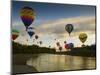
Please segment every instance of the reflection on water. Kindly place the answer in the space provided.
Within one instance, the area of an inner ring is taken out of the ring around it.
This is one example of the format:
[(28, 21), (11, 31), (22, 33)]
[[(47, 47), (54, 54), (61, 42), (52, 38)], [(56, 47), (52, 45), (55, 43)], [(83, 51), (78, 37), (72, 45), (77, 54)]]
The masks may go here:
[(31, 58), (27, 61), (27, 65), (33, 66), (40, 72), (54, 71), (69, 70), (85, 69), (95, 69), (96, 66), (95, 63), (96, 62), (94, 57), (81, 57), (77, 56), (63, 55), (48, 54), (38, 54), (38, 57), (36, 59), (32, 58)]

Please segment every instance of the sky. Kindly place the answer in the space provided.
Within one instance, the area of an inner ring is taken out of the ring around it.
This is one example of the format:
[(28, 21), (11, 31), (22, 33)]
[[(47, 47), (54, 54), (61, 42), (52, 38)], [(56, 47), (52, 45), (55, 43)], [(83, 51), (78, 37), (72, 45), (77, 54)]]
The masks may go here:
[[(17, 1), (13, 1), (12, 4), (12, 29), (15, 29), (19, 30), (20, 33), (18, 38), (14, 41), (17, 42), (18, 42), (22, 44), (29, 44), (27, 45), (37, 44), (38, 41), (43, 41), (42, 47), (43, 46), (49, 47), (50, 46), (54, 48), (55, 46), (56, 48), (56, 42), (60, 42), (62, 46), (64, 46), (64, 42), (66, 39), (67, 43), (71, 43), (72, 41), (77, 48), (77, 46), (81, 46), (82, 44), (78, 37), (80, 36), (78, 35), (82, 32), (86, 33), (88, 37), (85, 43), (84, 44), (88, 45), (95, 44), (95, 31), (96, 24), (95, 20), (96, 18), (95, 14), (96, 14), (95, 10), (96, 10), (95, 6), (83, 5), (79, 5), (63, 4), (47, 3), (31, 2)], [(26, 6), (30, 7), (34, 9), (36, 13), (36, 17), (34, 21), (30, 26), (35, 28), (34, 30), (35, 34), (39, 36), (39, 39), (33, 42), (34, 38), (34, 34), (32, 38), (31, 39), (25, 30), (25, 27), (22, 21), (20, 15), (20, 13), (21, 9), (25, 6)], [(67, 31), (65, 30), (65, 26), (70, 23), (74, 26), (74, 30), (72, 32), (70, 36), (69, 35)], [(27, 39), (29, 40), (27, 43)]]

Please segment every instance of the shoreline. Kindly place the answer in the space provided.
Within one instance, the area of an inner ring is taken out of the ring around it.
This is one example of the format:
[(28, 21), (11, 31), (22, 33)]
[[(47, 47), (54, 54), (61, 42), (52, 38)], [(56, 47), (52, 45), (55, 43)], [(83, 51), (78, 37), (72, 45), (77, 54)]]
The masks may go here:
[(34, 73), (38, 72), (36, 68), (32, 66), (33, 67), (26, 65), (13, 65), (12, 73), (13, 75), (20, 74), (30, 73)]
[(26, 62), (27, 60), (34, 57), (34, 59), (38, 56), (34, 54), (15, 54), (14, 53), (13, 58), (12, 64), (13, 63), (12, 69), (12, 73), (13, 75), (20, 74), (30, 73), (30, 72), (34, 73), (38, 72), (36, 68), (32, 66), (27, 65)]

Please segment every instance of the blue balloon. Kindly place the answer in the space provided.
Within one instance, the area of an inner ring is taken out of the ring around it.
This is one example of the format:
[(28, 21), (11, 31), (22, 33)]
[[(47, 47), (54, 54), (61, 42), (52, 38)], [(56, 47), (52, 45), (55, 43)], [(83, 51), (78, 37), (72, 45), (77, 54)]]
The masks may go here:
[(31, 37), (36, 33), (32, 30), (35, 28), (31, 27), (28, 27), (27, 31), (30, 37)]
[(35, 33), (36, 32), (28, 31), (29, 36), (32, 37)]
[(34, 27), (31, 27), (27, 28), (31, 30), (32, 29), (36, 29)]
[(69, 48), (74, 48), (74, 44), (72, 43), (67, 44), (69, 45)]

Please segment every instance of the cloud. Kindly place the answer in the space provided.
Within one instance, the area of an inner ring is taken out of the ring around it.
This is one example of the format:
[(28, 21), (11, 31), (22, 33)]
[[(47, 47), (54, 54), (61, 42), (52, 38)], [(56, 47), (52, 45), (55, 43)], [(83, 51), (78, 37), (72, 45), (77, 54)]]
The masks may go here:
[(51, 21), (46, 22), (41, 24), (37, 26), (37, 33), (41, 35), (45, 35), (49, 34), (52, 35), (56, 35), (60, 37), (62, 37), (66, 35), (67, 33), (65, 29), (65, 25), (69, 23), (73, 24), (74, 28), (73, 33), (75, 36), (77, 33), (84, 32), (95, 33), (95, 17), (93, 16), (82, 16), (78, 17), (74, 17), (68, 18), (59, 19)]
[[(39, 37), (43, 38), (47, 36), (48, 37), (49, 36), (51, 38), (56, 38), (60, 39), (68, 36), (68, 34), (66, 30), (65, 29), (65, 25), (69, 23), (73, 24), (74, 28), (73, 32), (71, 34), (72, 37), (75, 37), (79, 35), (81, 31), (82, 32), (86, 32), (88, 34), (95, 34), (95, 25), (96, 27), (95, 22), (95, 16), (80, 16), (78, 17), (63, 18), (54, 20), (46, 21), (45, 21), (40, 24), (39, 22), (37, 26), (37, 24), (32, 24), (31, 26), (35, 27), (35, 33), (39, 35)], [(19, 22), (13, 22), (12, 24), (12, 28), (14, 28), (18, 29), (21, 33), (22, 34), (27, 35), (26, 31), (25, 30), (25, 25), (24, 27), (23, 23)]]
[[(78, 38), (78, 34), (79, 36), (80, 32), (84, 32), (87, 33), (88, 37), (87, 42), (86, 40), (86, 44), (90, 44), (95, 42), (95, 25), (96, 27), (95, 20), (95, 16), (80, 16), (78, 17), (63, 18), (54, 20), (50, 20), (39, 23), (33, 23), (31, 26), (35, 27), (35, 32), (38, 36), (39, 34), (39, 39), (37, 40), (43, 40), (45, 45), (49, 46), (48, 45), (48, 43), (53, 44), (54, 44), (53, 41), (54, 43), (53, 39), (55, 39), (55, 38), (61, 42), (62, 42), (63, 45), (63, 41), (66, 40), (69, 42), (72, 41), (74, 43), (75, 43), (76, 46), (81, 44), (80, 40)], [(20, 37), (15, 41), (25, 44), (27, 43), (26, 39), (30, 37), (29, 36), (25, 30), (25, 27), (22, 22), (12, 22), (12, 29), (14, 28), (15, 30), (15, 28), (19, 30), (21, 32), (20, 35)], [(67, 24), (69, 23), (73, 24), (74, 28), (73, 32), (71, 34), (71, 39), (73, 40), (69, 40), (69, 37), (67, 31), (65, 29), (66, 24)], [(24, 36), (24, 40), (23, 38)]]

